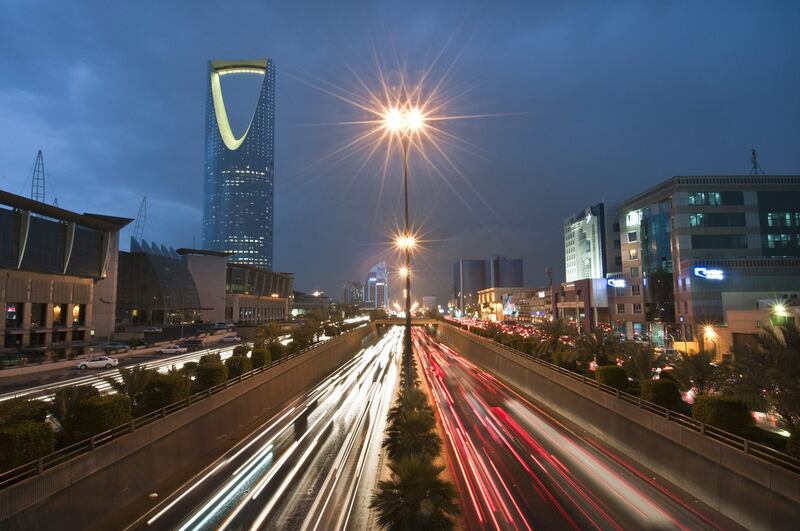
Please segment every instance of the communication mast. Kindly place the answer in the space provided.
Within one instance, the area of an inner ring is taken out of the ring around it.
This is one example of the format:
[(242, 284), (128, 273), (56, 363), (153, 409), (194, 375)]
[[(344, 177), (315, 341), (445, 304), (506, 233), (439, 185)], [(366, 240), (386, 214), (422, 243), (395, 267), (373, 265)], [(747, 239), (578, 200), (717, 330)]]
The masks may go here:
[(751, 148), (751, 168), (750, 175), (759, 175), (757, 174), (765, 175), (764, 170), (760, 166), (757, 159), (757, 152), (755, 148)]
[(133, 238), (137, 240), (141, 240), (143, 236), (144, 229), (146, 221), (147, 205), (146, 196), (144, 196), (141, 202), (135, 222), (133, 234)]
[(44, 203), (45, 201), (45, 172), (43, 160), (43, 155), (41, 150), (38, 150), (38, 152), (33, 171), (31, 186), (31, 198), (32, 200)]

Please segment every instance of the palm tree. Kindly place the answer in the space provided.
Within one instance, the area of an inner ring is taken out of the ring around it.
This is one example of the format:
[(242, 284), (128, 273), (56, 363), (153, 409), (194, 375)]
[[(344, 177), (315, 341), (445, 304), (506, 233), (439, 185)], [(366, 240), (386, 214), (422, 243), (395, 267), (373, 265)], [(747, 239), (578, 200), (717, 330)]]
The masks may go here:
[(715, 358), (715, 352), (704, 349), (695, 354), (690, 354), (682, 353), (680, 358), (673, 368), (672, 374), (678, 383), (685, 389), (694, 389), (696, 394), (701, 395), (708, 394), (713, 388), (716, 382), (715, 373), (717, 369), (712, 363)]
[(412, 455), (426, 456), (431, 458), (441, 454), (441, 440), (436, 431), (436, 421), (432, 412), (423, 411), (402, 412), (399, 417), (388, 425), (383, 446), (387, 451), (388, 456), (394, 461)]
[(143, 407), (143, 397), (149, 381), (154, 373), (153, 369), (148, 369), (141, 365), (137, 365), (130, 368), (120, 368), (119, 371), (121, 378), (120, 380), (110, 377), (105, 377), (104, 381), (110, 385), (116, 392), (127, 395), (131, 402), (134, 415), (141, 412)]
[(416, 411), (421, 411), (433, 413), (433, 411), (424, 392), (417, 388), (413, 387), (402, 394), (396, 403), (389, 411), (387, 418), (389, 423), (391, 424), (398, 420), (406, 413)]
[(459, 508), (455, 501), (456, 493), (453, 485), (439, 477), (445, 467), (435, 465), (429, 460), (418, 457), (409, 457), (389, 466), (392, 473), (391, 480), (381, 480), (371, 499), (370, 508), (378, 510), (378, 523), (382, 528), (392, 531), (419, 529), (432, 530), (451, 530), (454, 526), (453, 516), (459, 514)]
[(626, 346), (623, 356), (623, 367), (630, 378), (633, 378), (641, 382), (652, 379), (653, 370), (655, 367), (657, 357), (652, 347), (635, 344), (630, 344)]
[(607, 365), (614, 355), (619, 350), (620, 342), (616, 335), (601, 328), (596, 328), (591, 334), (586, 334), (579, 337), (576, 343), (576, 359), (579, 361), (590, 361), (594, 359), (598, 365)]
[(533, 347), (532, 354), (537, 357), (542, 358), (550, 356), (554, 357), (558, 354), (561, 354), (568, 351), (568, 347), (562, 342), (561, 338), (565, 336), (574, 336), (574, 329), (566, 324), (564, 320), (560, 319), (541, 323), (537, 326), (541, 338), (541, 342)]
[(63, 441), (68, 443), (74, 441), (75, 435), (73, 431), (74, 419), (77, 408), (81, 401), (98, 395), (99, 391), (94, 387), (90, 385), (68, 387), (57, 391), (56, 392), (50, 405), (50, 411), (62, 428), (62, 433)]

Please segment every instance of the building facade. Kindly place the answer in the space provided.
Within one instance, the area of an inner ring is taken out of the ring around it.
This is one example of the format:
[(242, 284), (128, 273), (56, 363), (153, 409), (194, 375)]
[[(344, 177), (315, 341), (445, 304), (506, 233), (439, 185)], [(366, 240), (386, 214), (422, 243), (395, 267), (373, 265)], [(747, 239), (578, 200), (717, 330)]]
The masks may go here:
[(571, 282), (584, 279), (604, 279), (608, 273), (621, 271), (621, 251), (618, 207), (608, 205), (604, 203), (597, 203), (568, 218), (564, 222), (565, 263), (566, 281)]
[(200, 319), (205, 323), (212, 323), (225, 320), (225, 315), (227, 260), (229, 253), (186, 248), (180, 248), (175, 251), (183, 258), (189, 272), (194, 280), (200, 303)]
[(117, 302), (117, 252), (119, 245), (119, 230), (129, 223), (131, 219), (91, 214), (80, 214), (0, 191), (0, 267), (3, 273), (0, 283), (0, 305), (5, 309), (5, 319), (0, 321), (4, 352), (28, 351), (39, 360), (47, 358), (58, 359), (83, 352), (84, 347), (95, 338), (108, 338), (114, 331), (114, 315)]
[(511, 288), (521, 288), (523, 284), (523, 266), (522, 259), (510, 259), (503, 256), (492, 256), (484, 260), (462, 259), (454, 263), (453, 270), (453, 297), (456, 301), (457, 310), (463, 313), (469, 308), (478, 304), (478, 292), (485, 289), (502, 287)]
[(492, 287), (478, 291), (477, 295), (478, 299), (479, 314), (481, 319), (486, 321), (499, 322), (506, 320), (516, 320), (520, 314), (517, 305), (520, 300), (526, 300), (530, 295), (530, 290), (519, 287)]
[(389, 307), (389, 287), (386, 262), (384, 261), (373, 266), (368, 273), (367, 278), (364, 284), (364, 290), (365, 302), (369, 303), (369, 307), (376, 309), (380, 308), (385, 309)]
[[(206, 121), (204, 200), (203, 223), (203, 245), (205, 249), (230, 253), (230, 261), (268, 269), (273, 268), (274, 168), (274, 108), (275, 66), (269, 59), (237, 61), (209, 61)], [(236, 138), (229, 123), (222, 91), (221, 78), (228, 75), (261, 75), (263, 79), (257, 104), (248, 127), (241, 137)]]
[(628, 337), (640, 336), (661, 344), (671, 339), (696, 340), (709, 325), (725, 325), (726, 311), (752, 308), (759, 299), (780, 299), (800, 293), (800, 176), (686, 176), (674, 177), (624, 202), (620, 209), (623, 268), (621, 274), (614, 276), (614, 286), (609, 289), (612, 319), (617, 329)]
[(293, 298), (293, 275), (289, 273), (280, 273), (249, 265), (228, 263), (226, 271), (225, 292), (225, 320), (246, 325), (256, 325), (276, 320), (284, 320), (289, 317)]

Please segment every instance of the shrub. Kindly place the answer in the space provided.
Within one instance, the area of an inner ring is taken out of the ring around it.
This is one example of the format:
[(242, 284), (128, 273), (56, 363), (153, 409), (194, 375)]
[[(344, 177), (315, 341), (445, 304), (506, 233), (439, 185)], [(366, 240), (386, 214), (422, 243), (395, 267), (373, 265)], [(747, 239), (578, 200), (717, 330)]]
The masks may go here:
[(679, 409), (682, 405), (682, 399), (676, 381), (663, 379), (657, 380), (646, 380), (641, 383), (641, 395), (643, 399), (669, 409)]
[(55, 436), (49, 425), (44, 422), (38, 422), (30, 420), (26, 420), (12, 424), (8, 424), (0, 427), (0, 466), (0, 470), (8, 470), (37, 459), (52, 452), (55, 447)]
[(245, 356), (250, 352), (250, 348), (246, 345), (237, 345), (233, 350), (233, 356)]
[(190, 376), (194, 376), (195, 373), (198, 365), (198, 362), (185, 362), (183, 365), (182, 370), (186, 375)]
[(149, 412), (157, 410), (183, 399), (189, 395), (190, 389), (189, 381), (185, 374), (177, 371), (172, 371), (166, 374), (159, 373), (154, 375), (146, 384), (142, 400), (142, 408), (143, 412)]
[(208, 362), (214, 362), (221, 363), (221, 358), (220, 354), (216, 353), (214, 354), (207, 354), (200, 357), (199, 362), (200, 364)]
[(596, 378), (597, 382), (623, 391), (628, 387), (628, 378), (624, 369), (616, 365), (597, 366), (596, 373)]
[(32, 421), (36, 422), (44, 420), (47, 414), (48, 407), (46, 402), (39, 400), (30, 400), (23, 398), (17, 398), (0, 403), (0, 425), (7, 425), (14, 424), (25, 421)]
[(744, 402), (724, 397), (712, 395), (701, 395), (696, 398), (692, 408), (692, 415), (696, 420), (735, 434), (744, 434), (753, 426), (753, 419), (748, 407)]
[(237, 356), (233, 355), (224, 362), (228, 370), (228, 377), (230, 378), (240, 376), (240, 375), (250, 371), (252, 366), (251, 360), (245, 356)]
[(100, 433), (129, 422), (132, 417), (132, 409), (131, 400), (125, 395), (117, 393), (108, 395), (98, 395), (81, 401), (77, 407), (73, 421), (75, 431), (83, 437), (87, 437)]
[(209, 361), (199, 363), (195, 371), (195, 385), (198, 390), (203, 390), (225, 383), (228, 377), (228, 368), (220, 362)]
[(286, 350), (284, 346), (279, 342), (273, 342), (268, 345), (268, 349), (270, 353), (272, 361), (276, 361), (286, 355)]
[(271, 358), (270, 351), (261, 347), (260, 349), (253, 349), (250, 360), (253, 369), (271, 364)]

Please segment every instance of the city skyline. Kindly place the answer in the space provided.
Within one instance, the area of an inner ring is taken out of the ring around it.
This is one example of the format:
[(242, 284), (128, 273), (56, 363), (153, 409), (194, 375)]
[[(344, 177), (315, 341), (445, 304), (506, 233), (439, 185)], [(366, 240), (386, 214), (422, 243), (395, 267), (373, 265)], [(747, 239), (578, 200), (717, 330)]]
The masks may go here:
[[(410, 69), (425, 68), (442, 49), (457, 93), (469, 85), (471, 92), (454, 102), (459, 112), (474, 114), (522, 113), (458, 126), (457, 136), (484, 147), (480, 153), (454, 152), (476, 192), (462, 200), (423, 167), (414, 169), (410, 185), (418, 223), (426, 226), (426, 237), (436, 242), (418, 266), (425, 276), (418, 290), (446, 300), (453, 260), (499, 254), (523, 257), (528, 284), (544, 284), (544, 266), (553, 265), (555, 279), (563, 277), (561, 226), (567, 215), (599, 200), (616, 201), (677, 174), (747, 174), (750, 147), (758, 147), (763, 167), (771, 174), (793, 174), (800, 165), (795, 144), (799, 107), (791, 64), (799, 46), (791, 31), (798, 9), (773, 10), (738, 4), (679, 2), (658, 8), (626, 3), (579, 12), (566, 6), (510, 4), (494, 13), (476, 6), (467, 16), (445, 4), (408, 9), (373, 5), (357, 17), (351, 5), (342, 8), (353, 15), (352, 28), (369, 19), (366, 31), (325, 30), (331, 9), (321, 4), (309, 19), (288, 6), (269, 10), (276, 32), (265, 38), (252, 31), (266, 8), (244, 3), (242, 29), (228, 42), (198, 40), (214, 27), (231, 27), (233, 16), (202, 9), (189, 13), (175, 7), (159, 7), (145, 15), (131, 10), (124, 26), (102, 6), (77, 8), (53, 18), (75, 21), (76, 38), (65, 28), (29, 30), (24, 12), (8, 9), (3, 36), (7, 76), (0, 86), (4, 105), (0, 115), (20, 125), (3, 137), (5, 167), (0, 170), (0, 187), (23, 193), (37, 149), (43, 149), (48, 167), (48, 201), (80, 211), (111, 211), (133, 218), (142, 195), (151, 202), (146, 238), (177, 247), (201, 241), (202, 197), (202, 124), (198, 118), (205, 94), (200, 83), (209, 57), (274, 57), (278, 64), (276, 97), (283, 104), (276, 118), (276, 156), (281, 176), (276, 185), (275, 270), (295, 271), (299, 289), (333, 292), (348, 278), (362, 278), (368, 267), (388, 255), (385, 233), (398, 224), (396, 197), (399, 179), (389, 179), (384, 190), (367, 175), (354, 176), (357, 162), (343, 162), (309, 170), (310, 162), (333, 151), (343, 136), (321, 123), (354, 118), (335, 99), (308, 85), (316, 79), (351, 88), (347, 65), (362, 71), (371, 67), (366, 49), (415, 58)], [(174, 43), (160, 33), (162, 25), (189, 18), (185, 35)], [(49, 56), (58, 72), (39, 69), (35, 55), (58, 40), (66, 43)], [(147, 65), (147, 76), (134, 77), (121, 66), (133, 65)], [(141, 31), (152, 34), (147, 46), (131, 46)], [(289, 34), (298, 27), (308, 28), (301, 38)], [(322, 256), (330, 256), (322, 270), (317, 267)], [(253, 112), (246, 101), (240, 113)]]

